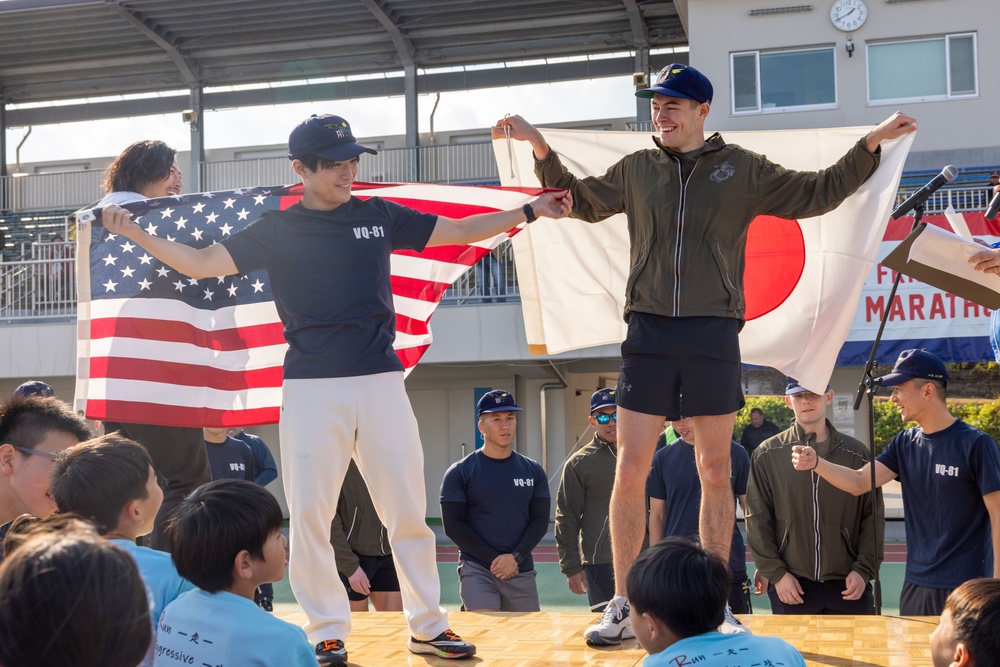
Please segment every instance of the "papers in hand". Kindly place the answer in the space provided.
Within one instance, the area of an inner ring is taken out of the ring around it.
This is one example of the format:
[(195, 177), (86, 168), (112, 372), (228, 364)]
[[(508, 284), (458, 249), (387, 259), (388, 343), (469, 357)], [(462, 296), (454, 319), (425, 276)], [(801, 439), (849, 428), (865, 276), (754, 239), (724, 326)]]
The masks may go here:
[(977, 272), (969, 259), (984, 249), (984, 245), (922, 222), (898, 247), (885, 258), (883, 264), (899, 272), (993, 310), (1000, 309), (1000, 274)]

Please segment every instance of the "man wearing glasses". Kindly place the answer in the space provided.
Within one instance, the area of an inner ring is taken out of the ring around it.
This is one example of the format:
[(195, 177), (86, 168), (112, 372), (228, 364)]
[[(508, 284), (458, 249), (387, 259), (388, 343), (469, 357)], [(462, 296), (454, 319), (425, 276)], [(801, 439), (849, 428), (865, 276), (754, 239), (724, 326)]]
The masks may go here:
[(75, 414), (67, 404), (55, 398), (15, 395), (0, 404), (0, 525), (0, 542), (6, 534), (9, 523), (20, 514), (28, 513), (43, 518), (52, 513), (57, 508), (50, 491), (50, 480), (54, 459), (63, 450), (93, 436), (84, 419)]
[(566, 462), (558, 489), (555, 522), (555, 535), (561, 571), (567, 576), (569, 589), (576, 594), (587, 593), (591, 610), (603, 613), (606, 603), (614, 596), (614, 579), (608, 515), (617, 459), (617, 422), (616, 389), (604, 388), (592, 393), (589, 422), (594, 431), (593, 441), (572, 454)]

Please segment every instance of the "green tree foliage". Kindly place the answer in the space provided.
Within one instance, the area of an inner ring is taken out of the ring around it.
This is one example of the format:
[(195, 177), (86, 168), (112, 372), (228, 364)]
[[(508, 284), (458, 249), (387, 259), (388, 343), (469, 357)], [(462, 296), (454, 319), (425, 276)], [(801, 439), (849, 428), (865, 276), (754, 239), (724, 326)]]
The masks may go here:
[(788, 428), (794, 420), (794, 415), (792, 411), (785, 403), (783, 397), (767, 396), (745, 396), (746, 406), (737, 413), (736, 422), (734, 430), (734, 438), (739, 441), (745, 428), (750, 424), (750, 412), (754, 407), (759, 408), (763, 411), (765, 419), (773, 423), (782, 431)]
[[(992, 401), (958, 400), (949, 402), (948, 407), (953, 416), (987, 433), (1000, 444), (1000, 400)], [(792, 424), (794, 416), (791, 410), (785, 405), (783, 397), (769, 396), (746, 396), (746, 407), (738, 412), (733, 436), (738, 442), (743, 431), (750, 422), (749, 413), (752, 408), (759, 407), (764, 413), (766, 419), (774, 423), (782, 430), (786, 429)], [(905, 428), (917, 426), (914, 422), (903, 423), (898, 410), (887, 398), (876, 398), (874, 403), (876, 454), (881, 453), (892, 438)], [(865, 439), (863, 434), (859, 434), (860, 439)]]

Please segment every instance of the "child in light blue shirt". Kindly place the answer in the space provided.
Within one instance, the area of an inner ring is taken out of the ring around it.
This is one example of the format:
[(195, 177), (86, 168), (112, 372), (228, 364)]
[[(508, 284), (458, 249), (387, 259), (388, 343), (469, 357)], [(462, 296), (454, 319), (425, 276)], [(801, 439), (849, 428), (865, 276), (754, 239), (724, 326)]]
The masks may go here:
[[(154, 633), (156, 621), (166, 605), (183, 593), (194, 589), (194, 585), (180, 576), (172, 563), (170, 554), (135, 545), (136, 538), (149, 534), (153, 528), (154, 520), (164, 498), (148, 452), (140, 445), (116, 432), (78, 444), (61, 452), (53, 469), (51, 485), (53, 498), (61, 512), (74, 514), (94, 524), (100, 535), (127, 551), (135, 561), (149, 593)], [(153, 664), (151, 653), (143, 665)]]
[(627, 577), (627, 593), (631, 608), (632, 628), (639, 642), (650, 654), (643, 662), (643, 667), (674, 667), (678, 665), (697, 664), (701, 667), (748, 667), (767, 664), (776, 667), (805, 667), (805, 661), (795, 648), (779, 638), (758, 636), (747, 633), (724, 634), (717, 631), (723, 620), (730, 589), (730, 572), (727, 564), (692, 541), (677, 537), (669, 537), (639, 554)]
[(281, 532), (283, 517), (278, 503), (270, 493), (252, 482), (234, 479), (219, 479), (199, 487), (178, 506), (173, 522), (168, 530), (174, 562), (180, 574), (195, 584), (199, 589), (184, 594), (168, 605), (159, 620), (154, 663), (155, 667), (169, 667), (182, 664), (254, 667), (317, 667), (316, 653), (302, 629), (263, 611), (253, 601), (257, 586), (283, 579), (287, 560), (287, 542)]

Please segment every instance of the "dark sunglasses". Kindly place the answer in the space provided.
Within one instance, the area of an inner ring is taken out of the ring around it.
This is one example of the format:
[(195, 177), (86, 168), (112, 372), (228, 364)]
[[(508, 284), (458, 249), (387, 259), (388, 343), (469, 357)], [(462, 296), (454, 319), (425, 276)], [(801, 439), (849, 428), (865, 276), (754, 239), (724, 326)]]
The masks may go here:
[(597, 414), (594, 418), (597, 423), (601, 425), (606, 425), (613, 420), (617, 423), (617, 412), (609, 414), (605, 413)]

